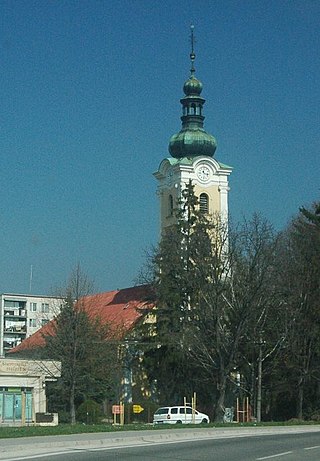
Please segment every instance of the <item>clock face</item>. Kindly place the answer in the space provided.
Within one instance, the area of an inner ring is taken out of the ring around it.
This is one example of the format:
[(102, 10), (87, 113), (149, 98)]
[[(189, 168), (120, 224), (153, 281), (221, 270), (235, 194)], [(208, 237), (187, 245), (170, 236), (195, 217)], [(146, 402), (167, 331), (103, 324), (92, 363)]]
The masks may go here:
[(209, 179), (210, 175), (210, 169), (206, 166), (202, 165), (204, 166), (200, 166), (197, 172), (197, 174), (198, 178), (202, 181), (207, 181)]

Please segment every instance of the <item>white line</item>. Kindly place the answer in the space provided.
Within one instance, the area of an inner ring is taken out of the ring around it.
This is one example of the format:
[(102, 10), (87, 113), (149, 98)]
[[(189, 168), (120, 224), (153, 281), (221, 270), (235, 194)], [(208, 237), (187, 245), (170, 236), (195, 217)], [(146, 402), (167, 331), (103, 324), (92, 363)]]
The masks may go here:
[[(71, 453), (87, 452), (98, 451), (104, 451), (124, 449), (129, 448), (139, 448), (143, 447), (145, 448), (151, 445), (146, 445), (146, 441), (124, 445), (123, 444), (119, 445), (96, 447), (88, 445), (72, 449), (67, 447), (64, 451), (50, 452), (45, 452), (37, 454), (31, 455), (27, 455), (13, 458), (9, 457), (4, 459), (0, 458), (3, 461), (18, 461), (39, 458), (43, 457), (43, 458), (56, 456), (63, 455), (67, 455)], [(193, 439), (184, 439), (182, 440), (176, 440), (154, 441), (148, 441), (148, 443), (152, 443), (154, 445), (177, 444), (191, 442), (197, 442)], [(197, 440), (198, 443), (202, 440)]]
[(304, 450), (308, 450), (319, 449), (320, 447), (320, 446), (313, 446), (311, 447), (305, 447)]
[(17, 461), (31, 459), (45, 457), (53, 456), (64, 455), (70, 453), (77, 453), (80, 451), (76, 450), (72, 450), (68, 451), (65, 451), (49, 453), (35, 454), (33, 455), (23, 456), (12, 458), (11, 457), (9, 458), (4, 459), (1, 461)]
[(257, 461), (262, 460), (264, 460), (278, 457), (282, 456), (285, 456), (292, 453), (292, 451), (288, 451), (288, 452), (279, 453), (274, 455), (266, 456), (264, 457), (256, 458)]

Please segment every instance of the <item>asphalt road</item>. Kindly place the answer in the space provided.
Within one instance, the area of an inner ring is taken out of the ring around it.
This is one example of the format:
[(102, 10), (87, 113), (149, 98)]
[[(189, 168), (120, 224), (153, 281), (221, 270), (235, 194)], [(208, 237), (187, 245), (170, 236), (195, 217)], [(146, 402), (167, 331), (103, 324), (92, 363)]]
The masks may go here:
[(287, 433), (283, 430), (264, 431), (232, 430), (207, 430), (203, 432), (189, 432), (172, 431), (145, 436), (128, 434), (118, 434), (119, 438), (107, 438), (99, 441), (92, 435), (87, 437), (87, 443), (82, 443), (86, 435), (79, 435), (77, 444), (75, 438), (55, 437), (56, 443), (43, 442), (41, 448), (38, 442), (25, 439), (25, 443), (14, 446), (13, 442), (10, 450), (4, 446), (5, 452), (1, 450), (3, 440), (0, 440), (0, 459), (4, 461), (19, 461), (24, 460), (51, 461), (261, 461), (265, 460), (278, 461), (320, 461), (320, 428), (314, 428), (310, 433), (308, 429), (295, 433)]

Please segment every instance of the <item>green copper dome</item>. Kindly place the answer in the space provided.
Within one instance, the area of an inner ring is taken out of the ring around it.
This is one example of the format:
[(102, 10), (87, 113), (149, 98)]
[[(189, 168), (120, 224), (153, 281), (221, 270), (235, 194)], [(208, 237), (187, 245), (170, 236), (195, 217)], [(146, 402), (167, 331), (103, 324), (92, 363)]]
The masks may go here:
[(203, 155), (212, 157), (214, 155), (216, 148), (216, 141), (214, 137), (203, 130), (199, 129), (189, 129), (185, 130), (181, 130), (179, 133), (172, 136), (169, 143), (169, 151), (172, 156), (176, 158), (191, 157), (201, 156)]
[(200, 95), (202, 90), (203, 85), (202, 84), (199, 80), (192, 75), (185, 83), (183, 89), (185, 95)]
[(178, 158), (189, 157), (194, 157), (203, 155), (213, 157), (217, 146), (215, 138), (204, 130), (203, 123), (205, 118), (202, 114), (203, 106), (206, 100), (201, 97), (202, 87), (202, 83), (194, 75), (195, 71), (194, 64), (195, 55), (192, 47), (192, 53), (190, 54), (191, 62), (191, 74), (189, 79), (184, 83), (183, 90), (185, 95), (180, 101), (182, 105), (182, 118), (181, 116), (182, 126), (180, 132), (172, 136), (169, 142), (169, 151), (172, 157)]

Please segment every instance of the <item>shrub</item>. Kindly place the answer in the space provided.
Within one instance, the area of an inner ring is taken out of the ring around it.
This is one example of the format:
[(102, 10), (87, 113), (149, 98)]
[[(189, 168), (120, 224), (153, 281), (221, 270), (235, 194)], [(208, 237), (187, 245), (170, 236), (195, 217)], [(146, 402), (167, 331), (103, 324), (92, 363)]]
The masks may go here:
[(77, 412), (77, 421), (87, 424), (97, 424), (101, 422), (103, 415), (101, 407), (98, 403), (92, 400), (86, 400), (78, 407)]
[(64, 410), (60, 410), (59, 412), (58, 410), (59, 423), (65, 424), (69, 424), (70, 422), (70, 413)]
[(320, 410), (316, 410), (318, 411), (313, 412), (310, 417), (311, 422), (312, 421), (319, 422), (320, 420)]

